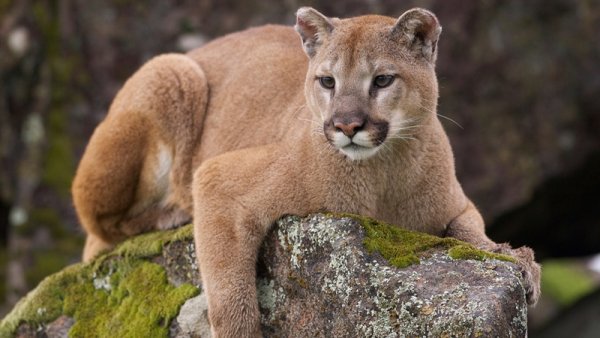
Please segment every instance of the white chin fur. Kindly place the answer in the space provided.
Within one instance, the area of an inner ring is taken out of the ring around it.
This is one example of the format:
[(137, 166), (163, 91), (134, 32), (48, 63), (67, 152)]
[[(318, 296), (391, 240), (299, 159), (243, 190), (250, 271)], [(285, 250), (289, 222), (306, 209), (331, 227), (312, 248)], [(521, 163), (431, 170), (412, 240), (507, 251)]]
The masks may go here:
[(359, 132), (352, 140), (346, 136), (342, 133), (335, 133), (333, 143), (342, 153), (352, 160), (363, 160), (368, 158), (372, 156), (378, 152), (380, 146), (373, 146), (367, 137), (367, 134), (363, 132)]
[(372, 156), (378, 152), (379, 147), (370, 147), (370, 148), (354, 145), (350, 145), (352, 146), (347, 146), (339, 150), (345, 155), (352, 160), (363, 160), (368, 158)]

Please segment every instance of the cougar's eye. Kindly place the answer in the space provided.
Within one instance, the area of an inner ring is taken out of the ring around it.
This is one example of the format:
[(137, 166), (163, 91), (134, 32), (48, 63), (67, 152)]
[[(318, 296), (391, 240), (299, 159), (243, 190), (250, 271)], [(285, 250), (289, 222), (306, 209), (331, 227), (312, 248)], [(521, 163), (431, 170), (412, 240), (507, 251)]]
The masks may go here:
[(376, 88), (383, 88), (387, 87), (392, 84), (395, 78), (393, 75), (379, 75), (374, 78), (373, 82), (373, 86)]
[(333, 77), (329, 77), (325, 76), (326, 77), (319, 77), (319, 81), (321, 86), (324, 88), (329, 89), (333, 89), (335, 86), (335, 80)]

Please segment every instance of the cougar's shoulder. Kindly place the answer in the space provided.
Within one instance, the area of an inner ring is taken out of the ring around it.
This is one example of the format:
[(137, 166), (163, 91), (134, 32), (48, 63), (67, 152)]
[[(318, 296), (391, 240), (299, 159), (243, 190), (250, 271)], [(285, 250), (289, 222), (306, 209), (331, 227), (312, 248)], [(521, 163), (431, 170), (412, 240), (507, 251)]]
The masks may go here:
[(232, 34), (216, 40), (188, 54), (192, 59), (197, 61), (205, 71), (210, 89), (210, 100), (196, 160), (197, 163), (232, 150), (257, 146), (279, 141), (285, 138), (296, 137), (310, 127), (307, 121), (310, 116), (303, 111), (304, 103), (303, 87), (308, 61), (302, 50), (299, 38), (291, 27), (268, 25)]

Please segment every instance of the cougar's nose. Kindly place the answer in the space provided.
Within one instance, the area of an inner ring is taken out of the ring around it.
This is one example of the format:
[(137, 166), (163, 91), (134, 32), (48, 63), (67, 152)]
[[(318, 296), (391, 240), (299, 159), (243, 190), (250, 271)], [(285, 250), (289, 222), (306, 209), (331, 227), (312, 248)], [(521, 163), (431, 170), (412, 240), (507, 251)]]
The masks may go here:
[(363, 129), (366, 122), (366, 116), (363, 114), (355, 114), (348, 116), (334, 116), (332, 120), (333, 124), (337, 131), (341, 131), (345, 135), (350, 138), (354, 136), (358, 132)]

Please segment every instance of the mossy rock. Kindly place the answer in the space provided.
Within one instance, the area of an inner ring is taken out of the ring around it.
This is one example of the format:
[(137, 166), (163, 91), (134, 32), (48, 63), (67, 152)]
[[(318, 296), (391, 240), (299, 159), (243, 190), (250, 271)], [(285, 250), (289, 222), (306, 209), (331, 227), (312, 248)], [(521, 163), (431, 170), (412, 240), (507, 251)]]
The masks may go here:
[(118, 337), (164, 337), (168, 335), (170, 323), (186, 300), (198, 294), (199, 288), (188, 283), (182, 284), (176, 287), (169, 282), (165, 269), (150, 259), (161, 253), (164, 244), (184, 240), (191, 240), (191, 225), (176, 230), (152, 233), (139, 236), (120, 245), (117, 249), (100, 257), (89, 264), (75, 264), (43, 280), (39, 286), (18, 303), (9, 315), (0, 322), (0, 337), (10, 337), (21, 324), (26, 323), (42, 330), (49, 323), (63, 315), (73, 318), (74, 323), (69, 332), (71, 337), (100, 337), (108, 334)]
[(353, 215), (345, 215), (359, 221), (366, 231), (365, 236), (364, 244), (369, 252), (377, 252), (390, 262), (391, 265), (401, 268), (414, 264), (418, 264), (420, 261), (419, 257), (434, 248), (441, 248), (447, 250), (449, 256), (454, 259), (472, 259), (479, 260), (494, 259), (516, 263), (515, 259), (506, 255), (493, 253), (478, 249), (467, 243), (451, 238), (443, 238), (405, 229), (378, 221), (368, 217)]
[[(507, 258), (477, 250), (465, 243), (452, 239), (445, 239), (405, 230), (370, 219), (352, 215), (326, 215), (318, 214), (303, 218), (289, 216), (281, 219), (267, 237), (260, 255), (257, 283), (264, 336), (269, 337), (315, 335), (338, 336), (359, 336), (420, 335), (424, 332), (466, 336), (506, 331), (518, 335), (525, 330), (526, 307), (518, 270)], [(188, 304), (207, 304), (202, 298), (194, 248), (192, 225), (175, 230), (151, 233), (132, 238), (89, 264), (77, 264), (47, 278), (18, 304), (9, 315), (0, 322), (0, 337), (10, 337), (15, 331), (48, 332), (56, 325), (67, 325), (61, 329), (72, 337), (118, 336), (123, 337), (164, 337), (197, 333), (197, 327), (183, 322), (183, 309), (199, 315), (191, 319), (192, 323), (201, 322), (207, 327), (206, 311)], [(312, 318), (309, 325), (302, 323), (308, 313)]]
[(520, 272), (511, 257), (481, 251), (464, 242), (449, 238), (441, 238), (403, 229), (361, 216), (341, 214), (318, 214), (303, 218), (291, 216), (281, 219), (267, 237), (260, 255), (258, 290), (264, 335), (269, 337), (290, 336), (298, 337), (311, 336), (355, 337), (449, 336), (526, 336), (527, 308)]

